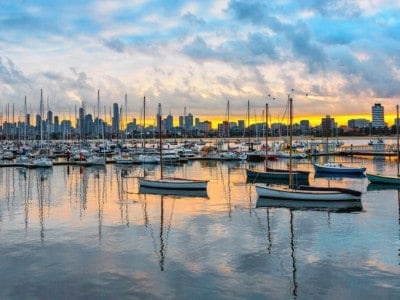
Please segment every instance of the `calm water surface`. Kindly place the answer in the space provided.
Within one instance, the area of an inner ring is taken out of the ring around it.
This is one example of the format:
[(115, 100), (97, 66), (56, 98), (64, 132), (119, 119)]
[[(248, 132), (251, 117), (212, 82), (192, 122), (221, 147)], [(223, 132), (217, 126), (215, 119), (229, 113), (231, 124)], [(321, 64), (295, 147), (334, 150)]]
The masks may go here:
[[(140, 193), (137, 178), (145, 172), (141, 166), (126, 168), (111, 164), (104, 168), (56, 166), (51, 170), (28, 170), (13, 168), (0, 168), (0, 299), (122, 299), (126, 298), (149, 299), (295, 299), (377, 299), (400, 299), (400, 227), (399, 194), (397, 190), (368, 185), (367, 178), (331, 178), (310, 176), (310, 184), (350, 187), (364, 191), (361, 209), (352, 211), (308, 210), (274, 206), (268, 207), (258, 200), (254, 185), (246, 182), (245, 163), (229, 163), (197, 161), (180, 166), (166, 168), (166, 173), (181, 177), (210, 179), (207, 195), (173, 196)], [(380, 159), (370, 160), (335, 158), (350, 164), (364, 164), (370, 172), (396, 173), (396, 164), (389, 160)], [(298, 162), (297, 168), (313, 171), (312, 166), (306, 159)], [(145, 168), (146, 176), (158, 176), (159, 166)], [(276, 166), (283, 166), (288, 162), (280, 161)], [(262, 168), (262, 164), (253, 164), (253, 168)]]

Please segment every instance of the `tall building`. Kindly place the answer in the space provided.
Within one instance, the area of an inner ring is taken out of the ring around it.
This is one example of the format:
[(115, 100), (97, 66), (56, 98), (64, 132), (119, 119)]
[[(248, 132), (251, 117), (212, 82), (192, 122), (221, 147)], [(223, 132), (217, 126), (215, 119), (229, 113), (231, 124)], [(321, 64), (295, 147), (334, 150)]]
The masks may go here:
[(185, 128), (188, 129), (192, 128), (193, 126), (193, 116), (190, 112), (186, 117), (185, 115)]
[(85, 111), (84, 107), (80, 107), (82, 108), (79, 108), (79, 133), (81, 138), (86, 138), (86, 133), (85, 128), (86, 130), (85, 123)]
[(301, 120), (300, 123), (300, 130), (302, 135), (308, 135), (309, 133), (310, 128), (310, 124), (309, 120)]
[(118, 134), (119, 130), (119, 125), (120, 119), (119, 108), (118, 103), (114, 103), (113, 106), (113, 110), (112, 125), (112, 129), (113, 133)]
[(59, 133), (60, 133), (59, 121), (59, 117), (58, 116), (54, 116), (54, 133), (58, 134)]
[(64, 136), (70, 136), (71, 132), (72, 125), (70, 120), (62, 120), (60, 125), (61, 133)]
[(238, 129), (243, 132), (245, 129), (245, 121), (243, 120), (238, 120)]
[(375, 103), (373, 107), (372, 105), (372, 127), (376, 128), (380, 128), (385, 127), (384, 116), (384, 107), (379, 103)]
[(331, 118), (330, 115), (326, 115), (326, 117), (321, 119), (321, 125), (322, 131), (324, 136), (330, 136), (334, 134), (334, 130), (336, 127), (335, 121), (334, 118)]
[(171, 131), (173, 128), (173, 116), (170, 114), (166, 117), (165, 122), (165, 128), (167, 131)]

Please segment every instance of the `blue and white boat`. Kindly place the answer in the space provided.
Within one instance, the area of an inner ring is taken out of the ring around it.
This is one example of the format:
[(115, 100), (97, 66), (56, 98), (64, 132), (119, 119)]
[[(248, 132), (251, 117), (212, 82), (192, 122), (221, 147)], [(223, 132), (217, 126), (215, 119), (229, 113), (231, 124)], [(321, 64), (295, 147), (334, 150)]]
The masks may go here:
[(327, 173), (332, 173), (339, 174), (337, 173), (344, 174), (363, 174), (366, 170), (367, 169), (363, 166), (346, 166), (341, 163), (331, 162), (327, 162), (329, 163), (319, 164), (314, 164), (314, 168), (316, 173), (322, 172)]

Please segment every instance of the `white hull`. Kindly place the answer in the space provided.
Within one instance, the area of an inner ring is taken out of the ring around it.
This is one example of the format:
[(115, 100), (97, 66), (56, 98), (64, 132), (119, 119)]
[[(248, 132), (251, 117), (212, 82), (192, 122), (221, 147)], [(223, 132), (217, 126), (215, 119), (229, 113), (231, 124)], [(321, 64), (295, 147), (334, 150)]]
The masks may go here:
[(166, 189), (170, 189), (193, 190), (203, 190), (207, 189), (208, 181), (198, 180), (182, 179), (172, 178), (168, 178), (156, 180), (152, 180), (140, 178), (139, 183), (140, 187), (155, 188)]
[(50, 159), (43, 157), (33, 160), (32, 165), (35, 167), (45, 168), (52, 167), (53, 165), (52, 159), (51, 161)]
[(158, 164), (160, 161), (161, 160), (157, 157), (153, 155), (138, 155), (134, 160), (135, 163), (146, 164)]
[(104, 157), (93, 156), (86, 159), (86, 160), (89, 164), (94, 165), (100, 165), (104, 166), (106, 163), (106, 161)]
[(115, 162), (115, 163), (120, 164), (133, 164), (134, 162), (133, 158), (129, 157), (116, 157), (114, 158)]
[(317, 188), (310, 190), (295, 190), (283, 187), (274, 187), (262, 186), (256, 185), (256, 190), (259, 197), (273, 198), (278, 199), (294, 200), (321, 201), (336, 201), (361, 200), (361, 193), (347, 193), (345, 189), (341, 189)]

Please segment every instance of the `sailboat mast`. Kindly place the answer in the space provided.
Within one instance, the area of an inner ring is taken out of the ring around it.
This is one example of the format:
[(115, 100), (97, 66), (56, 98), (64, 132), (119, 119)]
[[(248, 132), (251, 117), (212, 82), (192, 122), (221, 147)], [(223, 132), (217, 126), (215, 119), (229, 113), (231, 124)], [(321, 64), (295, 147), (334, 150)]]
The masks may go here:
[(99, 89), (98, 89), (97, 106), (97, 133), (98, 139), (99, 141), (100, 135), (100, 110), (99, 112), (100, 106), (100, 98)]
[(399, 178), (400, 174), (399, 159), (399, 127), (399, 105), (396, 105), (396, 125), (397, 143), (397, 175)]
[(145, 117), (146, 113), (145, 102), (145, 97), (144, 95), (143, 102), (143, 132), (144, 136), (142, 138), (142, 150), (144, 154), (145, 150), (145, 142), (144, 140), (146, 136), (146, 129), (145, 120), (146, 122)]
[(127, 118), (127, 109), (128, 111), (127, 104), (128, 102), (127, 98), (127, 94), (125, 94), (125, 139), (127, 142), (127, 129), (128, 131), (127, 126), (128, 123)]
[(268, 153), (268, 103), (266, 103), (265, 110), (265, 120), (266, 124), (265, 127), (265, 158), (265, 171), (267, 171)]
[(26, 96), (25, 94), (24, 105), (24, 140), (26, 143), (27, 137), (27, 126), (28, 122), (27, 113), (27, 101)]
[(40, 107), (40, 117), (41, 115), (40, 122), (41, 122), (40, 125), (40, 138), (41, 142), (40, 144), (40, 148), (42, 148), (43, 131), (43, 125), (42, 127), (43, 122), (42, 117), (43, 119), (43, 93), (41, 88), (41, 92)]
[(249, 129), (248, 132), (248, 150), (251, 151), (253, 150), (253, 148), (250, 142), (251, 141), (250, 132), (250, 114), (249, 116), (250, 110), (250, 106), (249, 101), (248, 99), (247, 106), (247, 125)]
[[(227, 130), (227, 134), (228, 140), (230, 137), (230, 118), (229, 120), (230, 114), (230, 102), (228, 99), (227, 106), (227, 120), (228, 124), (227, 124), (228, 126)], [(228, 141), (228, 146), (229, 144), (229, 140)]]
[(292, 163), (292, 138), (293, 130), (292, 126), (293, 120), (293, 99), (288, 94), (289, 100), (289, 187), (293, 187), (293, 182)]
[(163, 179), (163, 170), (162, 153), (162, 133), (161, 128), (162, 130), (161, 121), (161, 103), (159, 103), (158, 106), (158, 111), (157, 116), (159, 128), (159, 135), (160, 153), (160, 167), (161, 179)]

